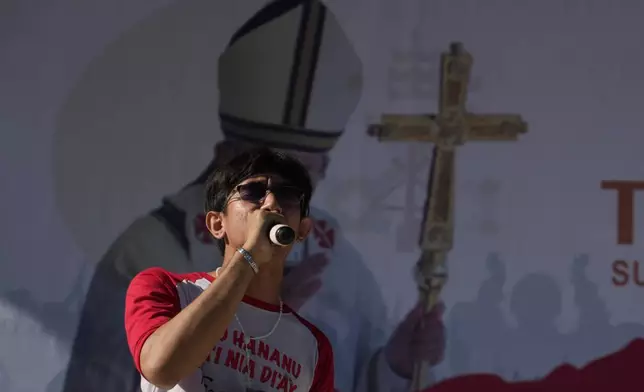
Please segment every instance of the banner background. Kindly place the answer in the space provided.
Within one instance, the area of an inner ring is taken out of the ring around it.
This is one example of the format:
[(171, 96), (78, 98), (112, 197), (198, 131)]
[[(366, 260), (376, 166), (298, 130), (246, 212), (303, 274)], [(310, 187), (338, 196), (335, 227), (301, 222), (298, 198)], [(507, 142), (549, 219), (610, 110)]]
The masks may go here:
[[(528, 315), (552, 317), (558, 336), (578, 336), (581, 329), (591, 331), (592, 343), (575, 343), (563, 353), (542, 352), (529, 341), (540, 341), (536, 331), (521, 332), (517, 345), (516, 368), (495, 371), (509, 378), (536, 378), (565, 360), (581, 363), (620, 347), (599, 325), (604, 318), (614, 325), (644, 322), (641, 304), (642, 288), (632, 282), (620, 288), (612, 283), (611, 263), (620, 258), (632, 264), (644, 251), (641, 232), (643, 193), (635, 193), (635, 242), (617, 246), (617, 193), (599, 187), (603, 180), (641, 180), (643, 135), (641, 121), (644, 55), (639, 43), (644, 5), (636, 1), (487, 1), (370, 1), (326, 2), (345, 27), (365, 65), (363, 98), (338, 145), (333, 149), (327, 177), (317, 189), (313, 204), (332, 213), (379, 283), (391, 323), (401, 319), (417, 299), (411, 271), (418, 255), (414, 242), (398, 238), (417, 234), (431, 149), (429, 145), (381, 144), (367, 137), (366, 126), (383, 112), (411, 113), (436, 111), (439, 54), (453, 41), (462, 41), (475, 58), (468, 104), (471, 112), (521, 113), (530, 129), (518, 142), (469, 143), (458, 150), (455, 248), (449, 255), (450, 280), (444, 291), (448, 329), (447, 359), (436, 369), (440, 379), (464, 372), (454, 360), (454, 336), (473, 334), (466, 345), (474, 352), (498, 330), (517, 327), (517, 314), (511, 310), (512, 291), (522, 279), (542, 272), (547, 277), (525, 283), (518, 302)], [(2, 199), (0, 254), (0, 391), (42, 391), (65, 366), (82, 299), (94, 266), (112, 241), (134, 218), (157, 206), (163, 195), (173, 192), (195, 176), (211, 158), (213, 144), (221, 138), (217, 116), (216, 60), (232, 32), (265, 2), (258, 0), (239, 2), (209, 1), (5, 2), (0, 13), (0, 132)], [(478, 290), (490, 275), (485, 265), (491, 254), (496, 254), (507, 274), (490, 286), (501, 294), (500, 315), (479, 305), (459, 316), (456, 305), (486, 298)], [(586, 275), (591, 287), (584, 295), (571, 277), (574, 259), (587, 254)], [(475, 332), (458, 329), (474, 320), (484, 324)], [(561, 312), (556, 310), (557, 295), (547, 285), (561, 292)], [(414, 193), (416, 206), (404, 205), (410, 191)], [(596, 315), (584, 323), (583, 310)], [(600, 297), (591, 302), (593, 284)], [(510, 342), (499, 336), (498, 345)]]

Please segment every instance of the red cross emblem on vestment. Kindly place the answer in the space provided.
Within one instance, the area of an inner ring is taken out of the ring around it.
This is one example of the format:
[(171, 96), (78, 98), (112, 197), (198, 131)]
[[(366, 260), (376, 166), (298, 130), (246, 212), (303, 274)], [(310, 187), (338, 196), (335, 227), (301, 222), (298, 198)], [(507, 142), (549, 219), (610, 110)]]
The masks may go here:
[(332, 249), (334, 245), (334, 230), (332, 227), (328, 227), (328, 222), (325, 220), (313, 220), (313, 236), (317, 242), (320, 247), (324, 249)]

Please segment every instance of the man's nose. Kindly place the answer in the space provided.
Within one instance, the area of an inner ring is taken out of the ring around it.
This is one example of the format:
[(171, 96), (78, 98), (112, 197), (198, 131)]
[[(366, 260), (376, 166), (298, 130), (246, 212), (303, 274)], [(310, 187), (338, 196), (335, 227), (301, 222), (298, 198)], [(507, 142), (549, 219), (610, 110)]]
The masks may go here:
[(263, 203), (261, 208), (272, 212), (276, 212), (282, 214), (282, 209), (280, 205), (279, 204), (277, 199), (273, 193), (269, 191), (264, 199)]

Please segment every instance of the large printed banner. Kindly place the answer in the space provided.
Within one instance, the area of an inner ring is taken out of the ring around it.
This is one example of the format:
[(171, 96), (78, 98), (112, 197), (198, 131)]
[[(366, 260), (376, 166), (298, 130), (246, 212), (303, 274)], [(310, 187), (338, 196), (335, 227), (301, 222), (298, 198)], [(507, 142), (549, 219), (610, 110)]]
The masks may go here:
[[(403, 391), (409, 387), (414, 357), (431, 363), (425, 386), (464, 374), (489, 373), (513, 381), (541, 379), (563, 362), (581, 366), (644, 335), (642, 237), (644, 186), (640, 92), (644, 90), (644, 52), (640, 44), (644, 4), (636, 1), (572, 1), (379, 0), (310, 2), (293, 0), (201, 1), (12, 1), (0, 6), (0, 134), (2, 202), (0, 253), (0, 392), (136, 391), (140, 383), (124, 338), (123, 303), (128, 280), (145, 268), (159, 266), (180, 272), (214, 270), (222, 260), (203, 223), (203, 182), (212, 169), (246, 142), (263, 143), (291, 152), (306, 165), (316, 183), (312, 213), (316, 225), (306, 242), (292, 251), (285, 277), (285, 300), (327, 334), (334, 347), (337, 391)], [(428, 316), (419, 311), (417, 260), (430, 171), (439, 162), (429, 141), (380, 142), (366, 131), (384, 114), (437, 114), (441, 109), (441, 56), (452, 42), (461, 42), (473, 59), (465, 101), (467, 113), (520, 115), (528, 129), (515, 140), (470, 140), (455, 148), (451, 196), (453, 232), (440, 304)], [(272, 367), (255, 368), (237, 359), (240, 337), (230, 330), (230, 348), (215, 347), (208, 360), (229, 367), (268, 391), (294, 389), (299, 369), (288, 353), (264, 352)], [(319, 148), (301, 134), (279, 141), (259, 123), (327, 132), (328, 148)], [(245, 44), (243, 56), (232, 45), (258, 31), (257, 45)], [(209, 392), (216, 384), (205, 376), (200, 385)], [(308, 46), (293, 38), (310, 31)]]

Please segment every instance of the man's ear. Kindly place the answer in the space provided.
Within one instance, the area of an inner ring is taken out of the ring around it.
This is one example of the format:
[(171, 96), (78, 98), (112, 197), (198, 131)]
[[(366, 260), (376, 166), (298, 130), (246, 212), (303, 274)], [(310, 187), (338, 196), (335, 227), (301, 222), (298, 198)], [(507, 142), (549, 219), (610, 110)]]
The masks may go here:
[(313, 220), (309, 217), (304, 217), (300, 222), (300, 223), (297, 235), (297, 241), (303, 241), (309, 234), (312, 228), (313, 224)]
[(212, 211), (208, 211), (205, 218), (206, 222), (205, 221), (208, 230), (214, 238), (219, 239), (224, 238), (225, 234), (225, 229), (223, 221), (223, 213), (219, 212)]

